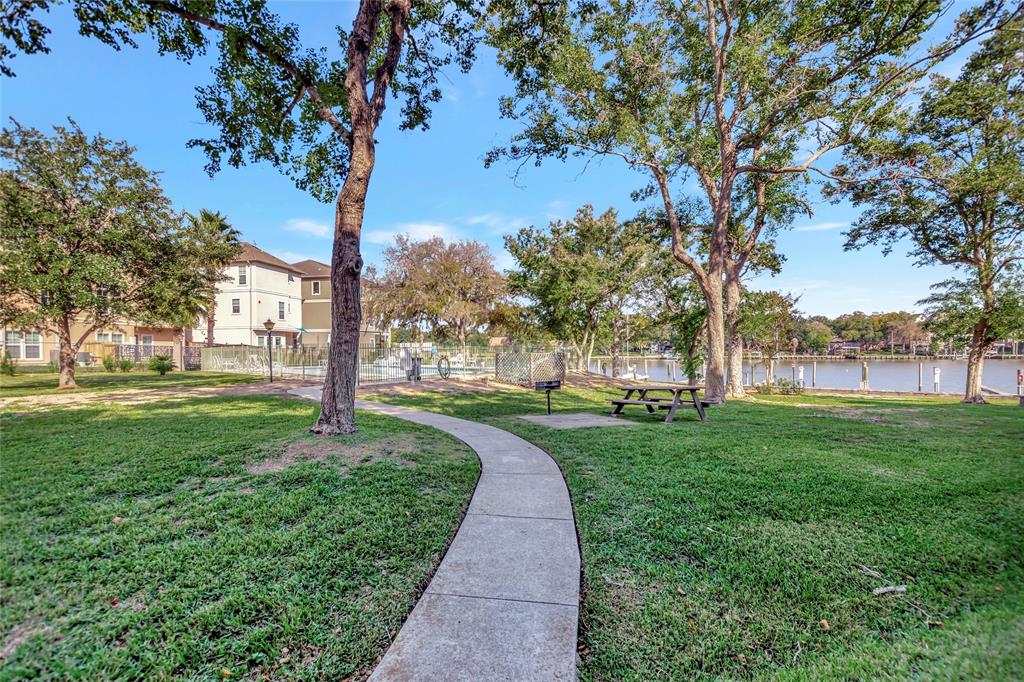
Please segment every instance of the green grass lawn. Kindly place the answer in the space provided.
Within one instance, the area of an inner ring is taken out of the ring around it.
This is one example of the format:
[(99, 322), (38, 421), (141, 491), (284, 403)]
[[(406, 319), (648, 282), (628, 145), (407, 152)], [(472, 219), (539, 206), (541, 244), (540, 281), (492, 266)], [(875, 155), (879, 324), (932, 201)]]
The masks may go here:
[[(258, 378), (244, 375), (194, 371), (173, 371), (161, 377), (157, 372), (145, 369), (136, 369), (130, 372), (108, 372), (97, 370), (76, 373), (76, 381), (81, 391), (106, 391), (152, 389), (156, 388), (181, 389), (204, 386), (225, 386), (253, 382)], [(22, 372), (12, 376), (0, 376), (0, 399), (8, 398), (66, 393), (57, 388), (58, 374), (51, 372)]]
[[(0, 679), (342, 679), (370, 668), (400, 627), (453, 533), (479, 473), (479, 463), (468, 448), (440, 432), (378, 415), (359, 414), (360, 433), (343, 439), (317, 439), (306, 432), (319, 406), (306, 401), (272, 397), (215, 396), (171, 399), (132, 405), (101, 402), (78, 408), (23, 405), (3, 415), (0, 490), (0, 648)], [(162, 378), (144, 375), (82, 376), (83, 388), (217, 385), (242, 379), (178, 373)], [(15, 377), (17, 389), (5, 379), (3, 392), (35, 390), (34, 377)]]
[[(551, 452), (566, 474), (580, 530), (583, 564), (583, 609), (581, 615), (581, 678), (589, 680), (682, 679), (692, 677), (815, 679), (1024, 679), (1024, 410), (1013, 405), (965, 406), (948, 400), (831, 398), (822, 396), (764, 397), (711, 409), (708, 423), (698, 423), (692, 411), (668, 425), (633, 411), (633, 426), (557, 431), (520, 420), (513, 415), (543, 412), (543, 395), (529, 390), (447, 396), (427, 394), (380, 398), (478, 420), (513, 431)], [(570, 388), (553, 395), (556, 410), (608, 411), (608, 393)], [(874, 588), (906, 584), (907, 592), (874, 596)]]

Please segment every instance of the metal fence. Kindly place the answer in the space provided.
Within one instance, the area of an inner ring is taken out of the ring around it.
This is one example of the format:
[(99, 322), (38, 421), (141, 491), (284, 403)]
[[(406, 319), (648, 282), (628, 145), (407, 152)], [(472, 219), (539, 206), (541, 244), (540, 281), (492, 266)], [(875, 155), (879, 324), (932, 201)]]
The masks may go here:
[[(495, 376), (495, 350), (485, 347), (441, 347), (412, 345), (387, 348), (376, 346), (363, 346), (359, 348), (357, 380), (359, 384), (389, 383), (436, 377), (466, 379)], [(208, 371), (235, 372), (268, 376), (272, 366), (274, 377), (313, 379), (321, 378), (326, 370), (328, 351), (327, 346), (301, 347), (276, 347), (271, 350), (256, 346), (226, 346), (201, 349), (201, 369)]]
[[(105, 370), (104, 360), (108, 358), (116, 362), (128, 361), (137, 367), (145, 367), (152, 356), (163, 355), (170, 356), (177, 367), (182, 367), (181, 346), (176, 344), (124, 344), (93, 342), (85, 342), (80, 345), (76, 353), (76, 368), (81, 371), (98, 370)], [(35, 339), (30, 342), (18, 338), (16, 343), (5, 343), (0, 346), (0, 355), (6, 354), (15, 365), (18, 371), (33, 372), (57, 371), (60, 354), (60, 343)]]

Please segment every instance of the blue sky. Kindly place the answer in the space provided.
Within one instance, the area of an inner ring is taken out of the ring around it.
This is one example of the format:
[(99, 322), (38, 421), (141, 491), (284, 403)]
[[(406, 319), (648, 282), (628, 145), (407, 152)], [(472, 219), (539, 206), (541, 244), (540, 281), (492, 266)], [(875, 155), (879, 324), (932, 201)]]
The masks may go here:
[[(179, 208), (191, 211), (206, 208), (222, 211), (247, 240), (289, 261), (311, 258), (329, 262), (333, 204), (319, 204), (268, 165), (224, 169), (212, 179), (205, 174), (203, 153), (186, 148), (187, 140), (211, 133), (195, 106), (194, 87), (210, 82), (210, 59), (199, 59), (190, 64), (158, 55), (146, 39), (139, 49), (117, 52), (95, 40), (82, 38), (67, 7), (59, 7), (49, 15), (51, 54), (18, 57), (13, 64), (18, 77), (0, 81), (0, 113), (44, 130), (72, 116), (85, 131), (125, 140), (138, 148), (139, 161), (162, 174), (163, 187)], [(514, 182), (512, 165), (483, 168), (482, 156), (492, 147), (506, 142), (516, 125), (498, 118), (497, 98), (512, 91), (510, 83), (495, 65), (493, 53), (481, 48), (476, 67), (467, 75), (452, 67), (443, 78), (444, 101), (436, 106), (429, 131), (400, 132), (395, 122), (400, 103), (392, 100), (377, 135), (379, 142), (363, 231), (364, 256), (369, 263), (379, 262), (381, 248), (398, 232), (480, 240), (490, 244), (500, 268), (513, 265), (500, 237), (525, 225), (545, 225), (552, 219), (570, 217), (581, 204), (591, 203), (600, 211), (613, 206), (626, 218), (640, 208), (629, 196), (644, 180), (617, 159), (596, 159), (587, 166), (582, 158), (525, 167)], [(914, 302), (927, 295), (929, 285), (949, 275), (942, 268), (916, 268), (900, 248), (885, 259), (877, 248), (844, 253), (842, 232), (857, 213), (850, 206), (817, 202), (813, 218), (800, 220), (779, 239), (779, 249), (788, 259), (779, 277), (758, 279), (754, 286), (784, 290), (801, 295), (799, 308), (806, 313), (832, 316), (853, 310), (878, 311), (916, 308)], [(286, 19), (298, 24), (307, 46), (335, 46), (334, 24), (350, 25), (355, 6), (351, 1), (271, 2), (271, 6)], [(963, 62), (962, 55), (943, 67), (952, 74)]]

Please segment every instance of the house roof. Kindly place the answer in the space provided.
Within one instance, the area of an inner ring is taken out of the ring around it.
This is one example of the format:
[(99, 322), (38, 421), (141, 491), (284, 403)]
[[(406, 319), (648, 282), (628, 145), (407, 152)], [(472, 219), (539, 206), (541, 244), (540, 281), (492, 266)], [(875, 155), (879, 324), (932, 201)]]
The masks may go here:
[(257, 247), (251, 243), (243, 242), (241, 253), (231, 262), (250, 262), (259, 263), (272, 266), (300, 274), (303, 272), (296, 267)]
[(292, 264), (292, 267), (301, 272), (303, 277), (316, 278), (329, 278), (331, 273), (330, 266), (311, 259), (307, 259)]

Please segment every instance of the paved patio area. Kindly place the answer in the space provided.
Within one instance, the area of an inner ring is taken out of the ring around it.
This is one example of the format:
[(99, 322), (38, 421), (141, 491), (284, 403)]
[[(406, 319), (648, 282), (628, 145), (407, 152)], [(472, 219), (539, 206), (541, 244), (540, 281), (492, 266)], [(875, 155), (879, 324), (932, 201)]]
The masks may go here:
[[(443, 415), (371, 401), (357, 400), (356, 407), (438, 428), (463, 441), (476, 451), (481, 461), (481, 476), (464, 520), (427, 589), (369, 680), (574, 680), (576, 676), (576, 651), (579, 596), (580, 559), (571, 502), (561, 472), (547, 453), (527, 441), (495, 427)], [(302, 387), (290, 393), (319, 402), (320, 387)]]
[(518, 418), (554, 429), (574, 429), (581, 428), (635, 425), (635, 422), (625, 419), (590, 413), (554, 413), (550, 415), (522, 415)]

